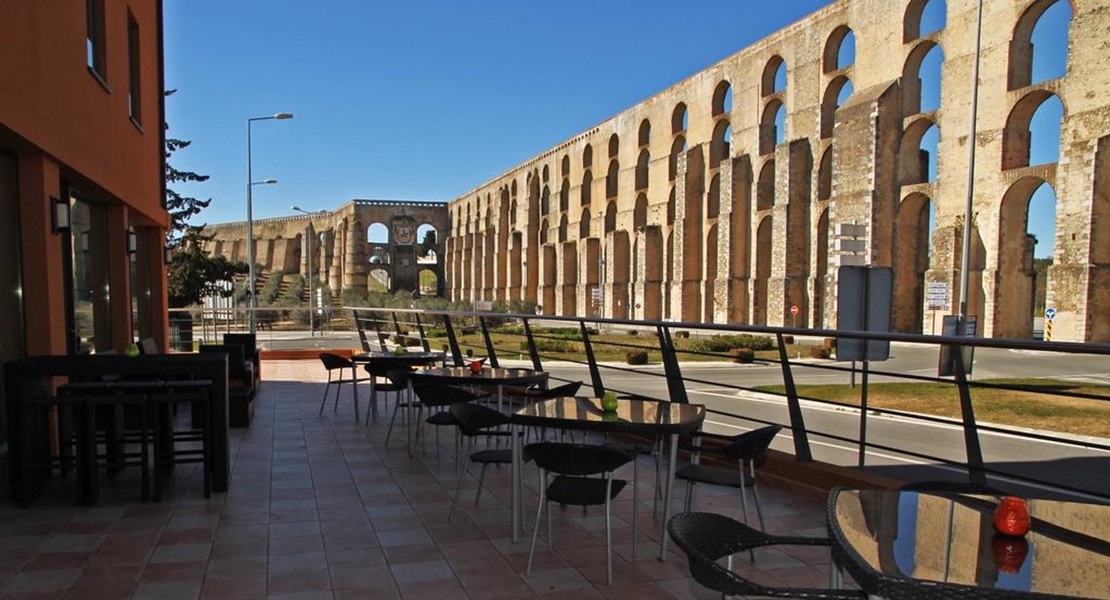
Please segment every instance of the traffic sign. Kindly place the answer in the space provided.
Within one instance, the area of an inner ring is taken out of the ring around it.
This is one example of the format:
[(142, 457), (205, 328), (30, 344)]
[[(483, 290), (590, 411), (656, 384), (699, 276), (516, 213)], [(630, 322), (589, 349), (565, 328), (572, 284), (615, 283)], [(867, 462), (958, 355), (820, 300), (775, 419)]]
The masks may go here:
[(1044, 312), (1045, 319), (1050, 321), (1054, 319), (1056, 315), (1056, 310), (1052, 307), (1047, 307)]
[(790, 308), (790, 314), (796, 316), (799, 312), (799, 307), (796, 305), (792, 305)]

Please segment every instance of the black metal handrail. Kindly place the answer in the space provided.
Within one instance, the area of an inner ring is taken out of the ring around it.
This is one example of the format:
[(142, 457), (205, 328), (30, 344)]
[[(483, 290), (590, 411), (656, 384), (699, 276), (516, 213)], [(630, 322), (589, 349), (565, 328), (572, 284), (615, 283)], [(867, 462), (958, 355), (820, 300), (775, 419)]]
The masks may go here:
[[(1054, 442), (1110, 451), (1110, 444), (1090, 440), (1078, 441), (1040, 431), (1030, 431), (995, 425), (977, 425), (971, 391), (976, 388), (1002, 389), (1097, 401), (1110, 400), (1109, 396), (1024, 385), (974, 382), (963, 371), (962, 348), (989, 348), (1110, 356), (1110, 344), (1090, 344), (858, 331), (664, 321), (658, 321), (435, 310), (352, 307), (352, 313), (363, 340), (365, 331), (373, 330), (384, 349), (390, 336), (383, 332), (390, 329), (397, 338), (430, 349), (426, 327), (442, 327), (447, 338), (450, 357), (455, 364), (464, 364), (463, 352), (485, 354), (491, 366), (499, 366), (499, 350), (491, 336), (492, 323), (519, 323), (520, 332), (499, 330), (500, 334), (518, 336), (523, 339), (520, 354), (526, 351), (533, 368), (542, 371), (544, 359), (581, 365), (589, 369), (592, 391), (600, 396), (605, 390), (625, 394), (640, 393), (605, 384), (602, 372), (634, 373), (665, 378), (667, 389), (666, 400), (687, 402), (687, 383), (711, 385), (722, 389), (767, 394), (784, 398), (790, 422), (780, 423), (792, 433), (794, 454), (798, 461), (812, 461), (809, 434), (858, 445), (859, 466), (864, 466), (867, 451), (891, 451), (907, 456), (965, 468), (971, 481), (985, 482), (988, 474), (1110, 499), (1110, 495), (990, 469), (984, 462), (978, 434), (982, 431), (1012, 435), (1031, 440)], [(867, 405), (868, 376), (952, 385), (957, 392), (961, 410), (961, 419), (919, 414), (897, 409), (882, 409), (877, 412), (925, 422), (962, 426), (965, 445), (965, 463), (867, 440), (867, 417), (875, 409)], [(683, 376), (679, 355), (717, 356), (728, 359), (727, 354), (702, 350), (686, 350), (675, 347), (674, 331), (691, 330), (709, 334), (750, 334), (774, 337), (778, 348), (778, 359), (761, 358), (758, 362), (781, 367), (783, 391), (776, 392), (723, 382)], [(790, 361), (784, 341), (787, 336), (841, 338), (880, 342), (902, 342), (952, 348), (954, 378), (950, 378), (872, 369), (864, 361), (862, 370), (842, 364), (815, 364)], [(862, 373), (860, 406), (800, 395), (795, 383), (794, 370), (800, 368), (847, 373)], [(807, 429), (801, 404), (802, 400), (859, 410), (859, 438), (852, 438), (836, 432)], [(601, 346), (656, 351), (661, 355), (663, 372), (638, 370), (627, 366), (598, 363), (594, 346)], [(567, 359), (541, 350), (545, 342), (563, 341), (581, 344), (586, 360)], [(626, 327), (638, 329), (642, 344), (599, 340), (592, 331)], [(563, 324), (562, 328), (575, 330), (573, 334), (558, 335), (535, 330), (537, 322)], [(461, 327), (481, 335), (482, 343), (468, 345), (461, 341), (456, 328)], [(712, 410), (716, 414), (760, 424), (768, 422), (751, 416)], [(647, 345), (648, 337), (654, 338), (655, 345)]]

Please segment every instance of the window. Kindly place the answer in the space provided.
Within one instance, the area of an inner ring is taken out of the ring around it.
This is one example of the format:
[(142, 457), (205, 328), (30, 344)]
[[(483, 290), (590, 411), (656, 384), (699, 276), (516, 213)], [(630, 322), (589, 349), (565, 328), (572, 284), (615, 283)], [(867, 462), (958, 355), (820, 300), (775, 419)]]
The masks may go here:
[(140, 52), (140, 43), (139, 26), (129, 11), (128, 18), (128, 53), (129, 75), (129, 90), (128, 99), (131, 119), (138, 124), (142, 123), (142, 118)]
[(105, 83), (107, 79), (106, 69), (107, 63), (105, 54), (106, 48), (104, 14), (104, 0), (86, 0), (87, 24), (87, 67)]

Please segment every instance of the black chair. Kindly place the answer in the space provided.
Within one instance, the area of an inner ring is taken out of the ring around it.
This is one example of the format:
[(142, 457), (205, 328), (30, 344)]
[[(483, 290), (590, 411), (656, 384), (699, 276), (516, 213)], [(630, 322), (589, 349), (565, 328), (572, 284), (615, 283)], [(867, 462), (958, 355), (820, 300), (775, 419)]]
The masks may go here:
[[(371, 385), (369, 400), (370, 407), (365, 421), (368, 426), (372, 416), (376, 421), (377, 415), (377, 392), (394, 393), (398, 395), (398, 403), (401, 403), (401, 395), (407, 388), (407, 378), (400, 384), (394, 383), (389, 377), (390, 371), (398, 371), (411, 372), (414, 368), (406, 362), (376, 359), (364, 365)], [(395, 418), (398, 406), (395, 406), (394, 415)]]
[(218, 345), (202, 344), (198, 350), (203, 354), (226, 354), (228, 363), (228, 418), (229, 426), (233, 428), (241, 428), (249, 426), (254, 413), (255, 380), (253, 372), (253, 366), (245, 359), (243, 347), (237, 344), (225, 345)]
[[(703, 483), (736, 488), (740, 489), (745, 522), (751, 522), (749, 517), (746, 488), (751, 486), (761, 530), (765, 528), (758, 493), (755, 471), (755, 462), (763, 458), (771, 443), (782, 427), (777, 425), (771, 425), (733, 436), (724, 436), (700, 432), (694, 434), (695, 445), (681, 445), (680, 448), (692, 452), (691, 463), (676, 470), (675, 478), (687, 481), (685, 509), (688, 513), (692, 508), (694, 483)], [(702, 454), (711, 454), (725, 459), (738, 461), (738, 469), (708, 466), (699, 463)], [(705, 447), (700, 442), (707, 439), (723, 442), (719, 445)]]
[[(154, 474), (154, 500), (160, 502), (162, 493), (162, 469), (179, 464), (201, 464), (204, 498), (210, 498), (212, 487), (212, 473), (210, 412), (212, 380), (172, 380), (164, 382), (160, 389), (149, 395), (150, 415), (153, 420)], [(190, 406), (189, 425), (180, 427), (174, 417), (180, 404)], [(188, 448), (178, 448), (177, 443), (189, 444)]]
[[(465, 390), (456, 387), (470, 396), (470, 401), (460, 401), (450, 405), (449, 412), (458, 425), (458, 430), (467, 440), (467, 447), (465, 453), (469, 460), (463, 465), (448, 518), (450, 522), (458, 504), (469, 466), (469, 462), (482, 464), (475, 500), (475, 506), (479, 503), (487, 467), (491, 464), (512, 464), (511, 448), (489, 448), (473, 452), (474, 441), (480, 436), (507, 436), (512, 434), (508, 430), (498, 429), (509, 424), (510, 418), (506, 415), (488, 407), (473, 403), (477, 396)], [(460, 461), (464, 455), (461, 451), (459, 455)], [(527, 461), (527, 452), (522, 459)], [(458, 398), (464, 397), (460, 392)]]
[[(354, 363), (348, 358), (332, 353), (320, 353), (319, 358), (327, 373), (328, 378), (322, 398), (319, 413), (321, 417), (332, 385), (336, 385), (336, 396), (332, 412), (337, 412), (339, 399), (341, 394), (343, 384), (347, 383), (353, 385), (353, 401), (356, 423), (360, 422), (359, 401), (357, 391), (357, 383), (368, 379), (357, 377)], [(344, 376), (344, 370), (349, 370), (350, 376)]]
[[(528, 444), (524, 450), (539, 468), (540, 484), (539, 502), (526, 572), (530, 575), (540, 522), (549, 502), (575, 506), (605, 505), (606, 526), (607, 582), (612, 585), (611, 502), (626, 485), (626, 481), (613, 478), (613, 471), (632, 461), (633, 457), (619, 450), (602, 446), (548, 442)], [(548, 508), (548, 543), (550, 548), (552, 542), (551, 516)], [(548, 482), (548, 473), (555, 473), (554, 479)]]
[[(413, 392), (418, 400), (416, 421), (421, 421), (425, 407), (428, 411), (428, 415), (422, 419), (424, 423), (435, 427), (435, 443), (437, 458), (439, 454), (439, 429), (444, 426), (455, 427), (460, 424), (449, 409), (452, 404), (474, 401), (478, 397), (467, 389), (449, 385), (431, 383), (427, 384), (413, 385)], [(422, 428), (416, 433), (418, 441), (423, 437)], [(458, 435), (456, 435), (456, 452), (458, 448)]]
[(230, 345), (238, 345), (243, 347), (244, 359), (249, 362), (252, 366), (254, 378), (254, 386), (256, 390), (260, 388), (261, 382), (261, 369), (260, 350), (257, 344), (257, 338), (256, 334), (250, 333), (225, 333), (223, 336), (223, 342), (225, 346)]
[[(401, 409), (416, 408), (420, 406), (418, 399), (405, 397), (405, 393), (408, 389), (409, 383), (409, 376), (413, 368), (407, 365), (395, 365), (385, 373), (385, 378), (388, 382), (386, 391), (395, 391), (398, 395), (390, 420), (384, 445), (388, 445), (397, 416)], [(409, 423), (402, 418), (406, 427), (413, 427)]]
[[(11, 467), (19, 473), (20, 487), (15, 490), (15, 498), (25, 506), (30, 505), (29, 483), (40, 474), (49, 478), (56, 469), (64, 480), (74, 473), (76, 501), (83, 504), (89, 500), (89, 449), (85, 426), (86, 396), (72, 392), (55, 396), (38, 397), (34, 396), (23, 397), (19, 400), (21, 419), (19, 424), (21, 448), (19, 464)], [(55, 425), (58, 442), (56, 448), (50, 443), (51, 431)]]
[[(673, 516), (667, 526), (670, 536), (686, 555), (691, 576), (700, 584), (725, 596), (780, 598), (811, 600), (861, 600), (867, 597), (861, 591), (814, 588), (789, 588), (769, 587), (749, 581), (730, 569), (732, 555), (762, 547), (780, 545), (809, 546), (832, 546), (832, 540), (824, 538), (772, 535), (759, 531), (726, 516), (712, 513), (688, 512)], [(728, 565), (721, 565), (717, 561), (727, 557)]]

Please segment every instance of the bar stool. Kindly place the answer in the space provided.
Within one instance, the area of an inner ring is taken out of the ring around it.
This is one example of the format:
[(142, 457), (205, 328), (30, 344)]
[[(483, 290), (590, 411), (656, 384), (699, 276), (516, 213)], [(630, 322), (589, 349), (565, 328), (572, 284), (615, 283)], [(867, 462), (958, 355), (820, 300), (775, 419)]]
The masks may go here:
[[(87, 396), (73, 394), (55, 396), (20, 398), (22, 440), (19, 465), (12, 465), (20, 471), (21, 490), (17, 490), (17, 498), (26, 506), (30, 505), (29, 484), (34, 473), (46, 473), (49, 479), (56, 468), (64, 480), (71, 471), (75, 472), (77, 503), (87, 502), (88, 489), (87, 446), (83, 425)], [(52, 446), (50, 433), (53, 415), (57, 415), (57, 454)]]
[[(165, 467), (171, 468), (177, 464), (201, 464), (203, 481), (204, 497), (210, 499), (212, 486), (211, 460), (210, 395), (212, 380), (171, 380), (164, 382), (158, 390), (148, 396), (152, 421), (154, 457), (154, 501), (162, 501), (162, 472)], [(190, 405), (190, 425), (182, 429), (175, 427), (175, 417), (177, 406)], [(194, 444), (199, 442), (200, 447), (179, 449), (175, 446), (179, 442)]]
[[(140, 468), (141, 484), (141, 501), (149, 502), (151, 433), (147, 397), (148, 391), (155, 382), (112, 382), (109, 393), (89, 395), (86, 402), (85, 419), (85, 433), (88, 446), (88, 482), (90, 502), (95, 502), (99, 495), (99, 469), (104, 467), (108, 475), (112, 476), (123, 468), (135, 466)], [(129, 411), (139, 416), (132, 432), (128, 433), (126, 416)], [(138, 449), (129, 452), (126, 447), (129, 443), (138, 445)], [(104, 453), (99, 452), (101, 440), (104, 445)], [(105, 430), (103, 437), (98, 433), (101, 429)], [(143, 383), (145, 387), (132, 384)]]

